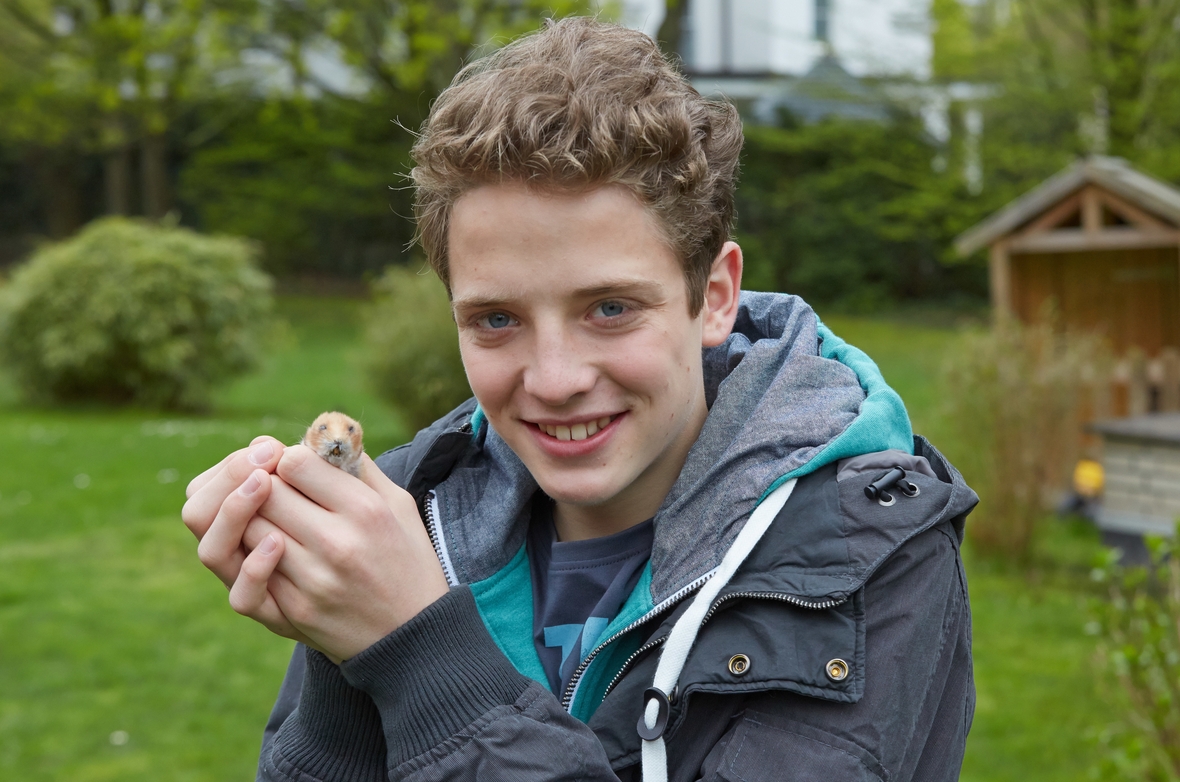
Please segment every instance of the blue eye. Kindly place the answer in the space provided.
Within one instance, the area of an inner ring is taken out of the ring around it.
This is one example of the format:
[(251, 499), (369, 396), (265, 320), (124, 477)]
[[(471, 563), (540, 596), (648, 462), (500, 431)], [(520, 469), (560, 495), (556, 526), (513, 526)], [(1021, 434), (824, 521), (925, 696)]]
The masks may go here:
[(494, 313), (487, 316), (483, 319), (487, 327), (494, 329), (501, 329), (511, 325), (512, 319), (504, 313)]
[(607, 302), (600, 305), (598, 308), (602, 315), (609, 318), (617, 317), (623, 314), (626, 308), (624, 305), (618, 302)]

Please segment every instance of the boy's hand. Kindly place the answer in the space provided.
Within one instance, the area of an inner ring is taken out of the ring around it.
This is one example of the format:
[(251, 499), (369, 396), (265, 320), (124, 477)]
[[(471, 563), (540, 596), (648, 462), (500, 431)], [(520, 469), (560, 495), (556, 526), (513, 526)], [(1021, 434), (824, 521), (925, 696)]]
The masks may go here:
[[(285, 449), (282, 443), (268, 436), (259, 436), (248, 448), (233, 452), (218, 464), (193, 479), (186, 489), (187, 500), (182, 511), (182, 520), (198, 540), (198, 557), (230, 590), (230, 604), (240, 613), (247, 614), (278, 634), (301, 641), (308, 642), (286, 619), (265, 587), (266, 579), (282, 556), (284, 545), (282, 532), (255, 513), (269, 495), (275, 470)], [(258, 577), (262, 578), (263, 587), (260, 595), (255, 587)]]
[[(271, 599), (302, 640), (337, 661), (354, 656), (396, 629), (448, 591), (448, 585), (412, 497), (386, 477), (367, 455), (363, 457), (361, 482), (323, 460), (305, 446), (293, 446), (284, 450), (271, 481), (268, 497), (256, 511), (260, 523), (251, 522), (245, 529), (244, 542), (258, 556), (263, 538), (273, 535), (279, 541), (275, 551), (260, 559), (256, 570), (247, 559), (240, 569), (230, 596), (235, 609), (271, 626), (269, 608)], [(244, 598), (240, 604), (233, 600), (234, 591)]]

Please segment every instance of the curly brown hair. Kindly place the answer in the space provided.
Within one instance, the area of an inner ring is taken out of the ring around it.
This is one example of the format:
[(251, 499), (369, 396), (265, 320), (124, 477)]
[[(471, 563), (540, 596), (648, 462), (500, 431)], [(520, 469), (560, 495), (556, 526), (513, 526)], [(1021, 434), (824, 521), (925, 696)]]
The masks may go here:
[(627, 186), (655, 216), (670, 246), (683, 263), (692, 315), (700, 311), (711, 266), (729, 236), (734, 215), (734, 193), (742, 136), (740, 117), (731, 103), (704, 99), (663, 55), (657, 45), (643, 33), (583, 16), (548, 22), (544, 28), (464, 67), (434, 104), (413, 149), (418, 237), (430, 263), (449, 290), (448, 231), (452, 207), (463, 193), (480, 185), (514, 180), (544, 189), (575, 191), (613, 184)]

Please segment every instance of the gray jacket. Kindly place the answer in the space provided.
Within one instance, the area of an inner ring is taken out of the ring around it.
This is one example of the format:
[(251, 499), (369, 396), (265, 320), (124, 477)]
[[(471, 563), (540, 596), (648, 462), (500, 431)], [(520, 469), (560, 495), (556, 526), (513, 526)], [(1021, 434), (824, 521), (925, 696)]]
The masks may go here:
[[(371, 648), (338, 666), (312, 650), (297, 648), (265, 732), (258, 779), (304, 782), (339, 780), (639, 780), (642, 741), (636, 728), (665, 640), (761, 501), (786, 480), (797, 479), (793, 492), (741, 567), (712, 602), (672, 693), (664, 729), (669, 780), (956, 780), (973, 711), (969, 605), (959, 549), (964, 519), (977, 500), (958, 473), (924, 439), (912, 437), (904, 409), (868, 359), (827, 331), (801, 299), (767, 294), (743, 294), (741, 315), (729, 342), (704, 354), (710, 416), (675, 486), (656, 516), (653, 558), (635, 593), (582, 665), (566, 693), (549, 693), (535, 665), (524, 540), (535, 483), (470, 402), (378, 461), (380, 467), (421, 502), (427, 526), (453, 590)], [(918, 491), (887, 504), (867, 498), (864, 487), (893, 464), (903, 465)]]

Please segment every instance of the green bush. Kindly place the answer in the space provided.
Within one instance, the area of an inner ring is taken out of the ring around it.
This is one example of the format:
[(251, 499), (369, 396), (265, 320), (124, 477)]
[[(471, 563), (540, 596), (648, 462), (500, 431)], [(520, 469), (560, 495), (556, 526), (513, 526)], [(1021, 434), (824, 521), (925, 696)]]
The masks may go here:
[(459, 352), (457, 333), (444, 287), (433, 274), (418, 274), (406, 267), (390, 267), (379, 281), (374, 284), (375, 299), (368, 313), (367, 337), (369, 377), (377, 394), (401, 410), (414, 428), (422, 428), (470, 397), (471, 393)]
[(0, 354), (28, 399), (49, 401), (98, 400), (106, 403), (188, 408), (204, 406), (216, 384), (257, 365), (271, 324), (271, 279), (256, 268), (253, 245), (240, 239), (202, 236), (188, 230), (111, 217), (93, 223), (72, 239), (44, 248), (17, 270), (0, 298)]
[(1091, 602), (1094, 619), (1086, 629), (1098, 638), (1099, 663), (1120, 685), (1129, 706), (1123, 722), (1111, 726), (1101, 738), (1108, 751), (1102, 770), (1102, 778), (1157, 780), (1164, 782), (1180, 779), (1180, 559), (1175, 540), (1149, 538), (1150, 562), (1145, 566), (1121, 566), (1117, 549), (1109, 551), (1091, 574), (1095, 581), (1107, 588), (1107, 599)]

